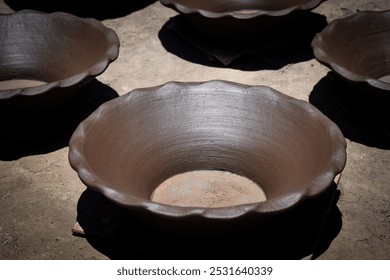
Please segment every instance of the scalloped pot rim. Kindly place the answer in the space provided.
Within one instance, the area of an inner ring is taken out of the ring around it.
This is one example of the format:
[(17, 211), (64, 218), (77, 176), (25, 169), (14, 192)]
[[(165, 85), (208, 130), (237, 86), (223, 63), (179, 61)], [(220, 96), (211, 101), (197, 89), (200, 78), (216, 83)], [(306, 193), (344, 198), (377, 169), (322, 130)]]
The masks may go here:
[(372, 77), (367, 76), (356, 73), (343, 66), (339, 65), (334, 59), (331, 54), (327, 53), (324, 49), (323, 45), (329, 36), (332, 36), (332, 32), (337, 32), (337, 29), (345, 24), (350, 24), (354, 22), (357, 22), (363, 18), (380, 15), (390, 15), (390, 10), (386, 10), (384, 11), (362, 11), (350, 16), (344, 18), (336, 19), (329, 23), (321, 32), (316, 34), (311, 44), (313, 49), (314, 54), (317, 60), (346, 79), (358, 83), (365, 83), (375, 88), (386, 90), (390, 91), (390, 83), (379, 80)]
[[(168, 82), (159, 86), (137, 89), (105, 103), (80, 124), (72, 136), (69, 145), (69, 161), (71, 166), (78, 174), (81, 181), (88, 187), (102, 194), (115, 203), (125, 208), (154, 213), (160, 215), (172, 217), (180, 217), (199, 216), (212, 219), (225, 219), (241, 217), (251, 212), (264, 214), (282, 212), (294, 206), (307, 198), (316, 196), (327, 189), (333, 182), (336, 175), (343, 171), (346, 161), (346, 142), (344, 136), (336, 125), (311, 104), (302, 100), (295, 99), (266, 86), (250, 86), (219, 80), (212, 80), (207, 82), (194, 82), (190, 83), (178, 82)], [(197, 92), (205, 88), (223, 87), (227, 90), (239, 90), (244, 94), (252, 89), (255, 90), (261, 88), (272, 98), (276, 97), (280, 101), (291, 103), (295, 106), (299, 106), (303, 111), (307, 112), (326, 127), (332, 141), (332, 151), (331, 160), (325, 172), (321, 174), (300, 192), (295, 192), (262, 202), (228, 207), (214, 208), (190, 207), (179, 207), (162, 204), (130, 195), (121, 194), (98, 176), (93, 170), (84, 156), (84, 139), (95, 123), (108, 112), (119, 112), (118, 108), (131, 101), (145, 92), (156, 94), (172, 89), (177, 89), (181, 91), (194, 88)]]
[(119, 54), (120, 41), (116, 33), (113, 29), (107, 27), (97, 20), (93, 18), (83, 18), (64, 12), (60, 12), (46, 13), (34, 10), (25, 9), (11, 14), (6, 14), (0, 15), (0, 20), (4, 19), (8, 20), (8, 18), (33, 15), (40, 15), (51, 18), (62, 18), (74, 20), (74, 21), (88, 24), (91, 28), (95, 28), (102, 32), (106, 36), (109, 47), (107, 49), (104, 56), (95, 63), (88, 69), (64, 79), (46, 83), (42, 85), (31, 87), (4, 90), (0, 90), (0, 100), (9, 99), (18, 96), (33, 96), (40, 95), (57, 88), (68, 88), (77, 84), (90, 77), (96, 77), (105, 71), (111, 62), (115, 61)]
[(159, 0), (164, 5), (175, 9), (179, 12), (185, 14), (200, 14), (206, 17), (213, 18), (228, 17), (228, 16), (239, 19), (249, 19), (261, 16), (284, 16), (296, 11), (311, 10), (315, 8), (321, 4), (327, 0), (309, 0), (305, 3), (298, 5), (293, 6), (289, 6), (284, 9), (278, 10), (260, 10), (262, 9), (244, 10), (247, 12), (237, 11), (213, 12), (198, 8), (191, 8), (177, 2), (173, 0)]

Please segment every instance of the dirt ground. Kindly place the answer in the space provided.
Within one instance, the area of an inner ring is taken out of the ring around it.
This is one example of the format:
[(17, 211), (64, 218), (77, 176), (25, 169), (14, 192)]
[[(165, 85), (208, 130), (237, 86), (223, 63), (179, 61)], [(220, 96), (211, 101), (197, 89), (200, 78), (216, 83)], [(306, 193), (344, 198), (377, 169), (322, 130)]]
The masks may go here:
[[(0, 0), (0, 13), (8, 13), (25, 8), (45, 10), (66, 10), (81, 16), (95, 17), (117, 32), (121, 43), (119, 56), (91, 86), (105, 93), (101, 100), (95, 100), (91, 94), (81, 101), (84, 115), (79, 113), (78, 118), (71, 114), (65, 115), (54, 133), (46, 134), (51, 131), (42, 123), (41, 134), (17, 140), (1, 150), (0, 166), (0, 259), (109, 259), (117, 256), (110, 253), (110, 244), (104, 245), (104, 235), (98, 225), (90, 232), (100, 232), (99, 238), (90, 239), (73, 235), (71, 229), (79, 215), (83, 215), (83, 207), (87, 207), (90, 215), (88, 220), (93, 221), (92, 211), (101, 203), (106, 203), (99, 197), (88, 207), (81, 203), (86, 196), (86, 189), (68, 162), (68, 141), (78, 121), (104, 101), (124, 94), (136, 88), (154, 86), (170, 81), (203, 81), (218, 79), (253, 85), (267, 85), (293, 97), (311, 102), (338, 124), (347, 139), (347, 164), (335, 191), (331, 218), (322, 229), (326, 232), (314, 239), (323, 244), (317, 252), (308, 252), (298, 255), (269, 255), (270, 258), (309, 258), (313, 256), (317, 259), (390, 259), (390, 142), (374, 125), (362, 123), (360, 118), (353, 118), (337, 107), (333, 99), (338, 90), (331, 72), (314, 58), (308, 40), (328, 22), (366, 10), (381, 10), (390, 9), (390, 0), (327, 0), (315, 9), (311, 15), (313, 22), (302, 27), (297, 34), (303, 34), (307, 37), (299, 45), (287, 46), (275, 51), (244, 55), (226, 66), (217, 61), (210, 61), (199, 48), (207, 48), (202, 41), (195, 47), (187, 41), (185, 31), (172, 32), (177, 13), (155, 1), (146, 0), (132, 1), (109, 1), (110, 7), (103, 7), (97, 4), (87, 10), (81, 10), (71, 1), (56, 1), (50, 7), (41, 5), (41, 1)], [(113, 236), (114, 226), (104, 232)], [(105, 226), (104, 217), (94, 217)], [(208, 258), (208, 251), (201, 258)], [(136, 240), (142, 243), (150, 240)], [(134, 253), (132, 259), (139, 256)]]

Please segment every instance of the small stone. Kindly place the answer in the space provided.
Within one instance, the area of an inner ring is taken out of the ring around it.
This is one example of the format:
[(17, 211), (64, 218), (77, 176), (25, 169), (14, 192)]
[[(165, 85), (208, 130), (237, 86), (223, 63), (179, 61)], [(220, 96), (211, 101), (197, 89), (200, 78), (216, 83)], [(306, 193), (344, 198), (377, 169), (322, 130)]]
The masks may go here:
[(72, 228), (72, 233), (74, 236), (85, 237), (85, 233), (83, 229), (77, 221)]

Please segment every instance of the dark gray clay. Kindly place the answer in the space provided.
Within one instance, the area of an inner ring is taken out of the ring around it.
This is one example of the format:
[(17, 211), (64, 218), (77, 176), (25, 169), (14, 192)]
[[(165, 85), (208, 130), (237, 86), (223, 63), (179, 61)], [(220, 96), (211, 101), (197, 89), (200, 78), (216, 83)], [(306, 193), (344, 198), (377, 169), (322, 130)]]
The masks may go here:
[(12, 14), (0, 15), (0, 109), (2, 113), (7, 112), (19, 115), (33, 112), (37, 113), (51, 109), (56, 110), (56, 106), (63, 104), (77, 94), (77, 89), (105, 71), (109, 64), (117, 58), (119, 50), (119, 39), (114, 31), (106, 27), (97, 20), (81, 18), (62, 12), (48, 14), (31, 10), (25, 10)]
[[(316, 196), (331, 186), (336, 175), (343, 170), (346, 160), (346, 142), (338, 127), (308, 102), (295, 99), (265, 86), (251, 86), (216, 80), (202, 83), (192, 83), (170, 82), (163, 85), (150, 88), (137, 89), (104, 104), (79, 125), (69, 142), (69, 162), (86, 186), (105, 195), (110, 200), (130, 210), (133, 215), (146, 219), (153, 216), (154, 221), (165, 219), (194, 222), (238, 220), (249, 217), (257, 219), (262, 216), (284, 211), (305, 199)], [(261, 186), (268, 200), (260, 202), (219, 208), (186, 207), (172, 206), (151, 201), (151, 196), (160, 183), (177, 174), (196, 170), (224, 170), (249, 178)]]
[(364, 11), (348, 17), (332, 21), (322, 32), (318, 33), (312, 42), (312, 45), (316, 59), (327, 66), (349, 83), (364, 89), (371, 90), (379, 90), (390, 91), (390, 50), (389, 46), (390, 38), (390, 11)]
[[(265, 34), (272, 33), (272, 29), (280, 25), (292, 20), (306, 12), (310, 11), (319, 5), (325, 0), (283, 0), (279, 1), (259, 0), (254, 1), (238, 0), (233, 1), (217, 0), (200, 0), (159, 0), (162, 4), (175, 10), (184, 15), (190, 24), (198, 31), (204, 35), (213, 39), (228, 40), (233, 43), (237, 40), (252, 38), (257, 38)], [(286, 29), (290, 26), (285, 25)]]

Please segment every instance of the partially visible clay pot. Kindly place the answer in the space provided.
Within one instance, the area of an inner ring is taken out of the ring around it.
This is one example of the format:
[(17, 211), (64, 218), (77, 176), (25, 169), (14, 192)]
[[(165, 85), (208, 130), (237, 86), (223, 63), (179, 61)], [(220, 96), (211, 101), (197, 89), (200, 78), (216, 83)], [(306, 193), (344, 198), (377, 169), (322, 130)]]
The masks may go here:
[(374, 91), (379, 90), (390, 91), (390, 50), (389, 46), (390, 38), (390, 11), (364, 11), (348, 17), (332, 21), (322, 32), (318, 33), (312, 42), (312, 45), (316, 59), (327, 66), (349, 83), (368, 91)]
[(119, 51), (119, 39), (114, 31), (106, 27), (96, 19), (85, 19), (61, 12), (48, 14), (32, 10), (24, 10), (13, 14), (0, 15), (0, 66), (0, 109), (2, 113), (21, 115), (36, 114), (56, 109), (65, 104), (77, 93), (77, 89), (105, 71), (109, 64), (117, 58)]
[(390, 116), (389, 106), (390, 102), (390, 24), (390, 10), (386, 11), (364, 11), (348, 17), (332, 21), (322, 32), (318, 33), (312, 42), (313, 51), (317, 60), (331, 69), (340, 79), (340, 90), (337, 97), (338, 102), (345, 112), (363, 123), (381, 130), (390, 137), (390, 126), (389, 122)]
[[(177, 221), (179, 225), (212, 224), (216, 221), (249, 220), (287, 210), (305, 199), (316, 196), (332, 185), (335, 176), (343, 170), (346, 159), (346, 142), (338, 127), (310, 103), (292, 98), (266, 86), (251, 86), (222, 81), (211, 81), (202, 83), (190, 83), (170, 82), (163, 85), (150, 88), (137, 89), (104, 104), (81, 123), (73, 135), (69, 144), (69, 161), (86, 187), (101, 193), (117, 204), (130, 210), (131, 214), (144, 219)], [(151, 196), (159, 184), (174, 175), (195, 170), (223, 170), (250, 178), (262, 188), (266, 196), (266, 201), (217, 208), (199, 207), (179, 207), (152, 201)]]
[(288, 22), (309, 11), (321, 4), (325, 0), (290, 0), (274, 1), (260, 0), (252, 1), (238, 0), (234, 1), (214, 0), (207, 1), (187, 0), (159, 0), (162, 4), (175, 10), (184, 15), (189, 23), (198, 31), (211, 39), (226, 40), (230, 43), (240, 43), (236, 41), (251, 38), (257, 38), (266, 34), (272, 34), (273, 29), (282, 25), (287, 29), (289, 28)]

